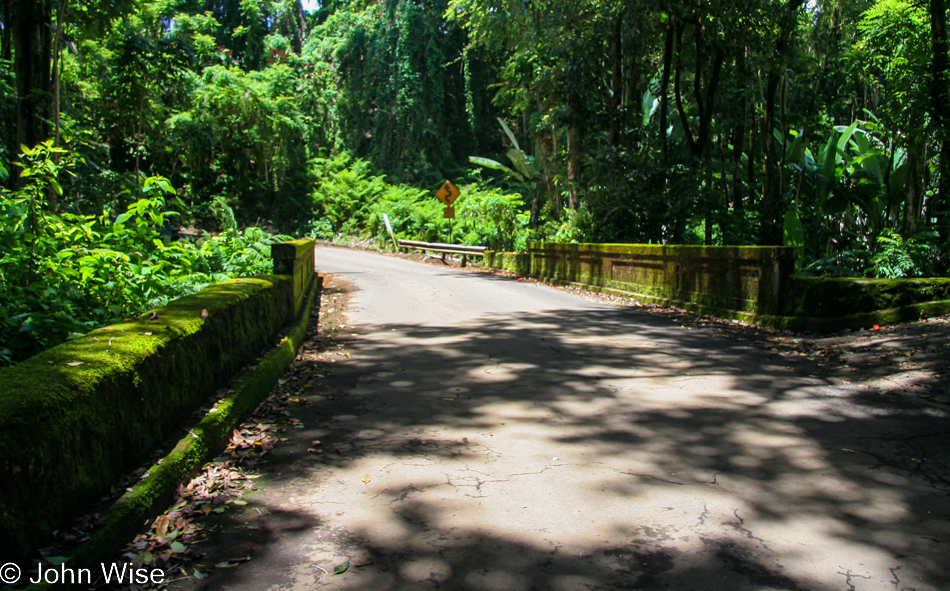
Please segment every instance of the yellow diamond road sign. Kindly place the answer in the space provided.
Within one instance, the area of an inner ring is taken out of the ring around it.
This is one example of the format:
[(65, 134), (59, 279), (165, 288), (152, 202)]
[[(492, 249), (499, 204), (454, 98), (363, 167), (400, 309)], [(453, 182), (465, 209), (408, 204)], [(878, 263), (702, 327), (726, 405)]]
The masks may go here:
[(461, 193), (450, 181), (446, 180), (442, 186), (436, 191), (436, 197), (448, 206), (451, 206)]

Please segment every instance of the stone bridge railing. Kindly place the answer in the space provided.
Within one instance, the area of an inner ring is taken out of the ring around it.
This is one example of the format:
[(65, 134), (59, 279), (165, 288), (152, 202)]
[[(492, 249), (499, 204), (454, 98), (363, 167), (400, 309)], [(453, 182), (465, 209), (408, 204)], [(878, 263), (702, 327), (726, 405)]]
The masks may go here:
[[(182, 426), (202, 405), (217, 405), (134, 490), (118, 502), (119, 509), (106, 514), (106, 534), (98, 538), (105, 546), (133, 536), (148, 513), (172, 495), (179, 481), (215, 454), (235, 423), (253, 410), (294, 357), (306, 333), (310, 310), (322, 284), (314, 272), (314, 240), (301, 240), (274, 246), (275, 275), (234, 279), (214, 286), (129, 321), (103, 328), (39, 354), (0, 373), (0, 558), (25, 561), (47, 542), (52, 531), (69, 525), (71, 518), (89, 511), (121, 477), (142, 464), (157, 449), (180, 436)], [(252, 362), (231, 394), (215, 402), (212, 398), (218, 389)], [(93, 551), (96, 542), (86, 542), (78, 552)]]
[(485, 252), (485, 265), (550, 281), (577, 284), (604, 291), (615, 291), (644, 301), (673, 306), (715, 316), (785, 329), (828, 332), (908, 321), (950, 312), (950, 279), (940, 278), (889, 280), (878, 279), (802, 277), (794, 275), (794, 249), (788, 247), (634, 245), (531, 243), (528, 253)]

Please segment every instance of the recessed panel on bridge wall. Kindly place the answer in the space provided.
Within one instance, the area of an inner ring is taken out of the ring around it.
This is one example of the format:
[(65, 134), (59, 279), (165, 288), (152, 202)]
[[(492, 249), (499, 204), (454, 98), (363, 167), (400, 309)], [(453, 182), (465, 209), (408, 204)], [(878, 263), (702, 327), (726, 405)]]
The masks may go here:
[(647, 296), (693, 303), (727, 310), (771, 314), (777, 310), (777, 293), (783, 277), (791, 271), (792, 250), (780, 247), (724, 247), (636, 245), (565, 244), (535, 243), (531, 246), (532, 274), (537, 276), (610, 287)]

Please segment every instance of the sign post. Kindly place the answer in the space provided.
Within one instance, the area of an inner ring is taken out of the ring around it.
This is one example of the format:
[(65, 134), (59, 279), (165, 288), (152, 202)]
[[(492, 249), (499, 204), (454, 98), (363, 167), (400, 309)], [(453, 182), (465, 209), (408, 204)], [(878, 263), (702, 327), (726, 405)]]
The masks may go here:
[(450, 181), (446, 180), (440, 188), (435, 193), (436, 197), (446, 205), (444, 209), (444, 218), (449, 220), (449, 227), (450, 229), (448, 243), (451, 244), (452, 240), (452, 220), (455, 216), (453, 204), (460, 195), (459, 189)]
[(398, 253), (399, 249), (396, 240), (394, 236), (393, 229), (387, 214), (383, 213), (383, 217), (387, 231), (391, 237), (395, 249)]

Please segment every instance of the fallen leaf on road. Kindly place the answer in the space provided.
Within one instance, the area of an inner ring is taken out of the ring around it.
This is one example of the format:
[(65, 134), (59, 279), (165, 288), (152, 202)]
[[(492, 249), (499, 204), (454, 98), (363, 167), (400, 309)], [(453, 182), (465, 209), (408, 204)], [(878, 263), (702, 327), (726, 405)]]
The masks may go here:
[(342, 564), (334, 567), (333, 571), (335, 576), (343, 573), (347, 571), (350, 565), (350, 561), (347, 561)]

